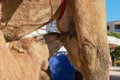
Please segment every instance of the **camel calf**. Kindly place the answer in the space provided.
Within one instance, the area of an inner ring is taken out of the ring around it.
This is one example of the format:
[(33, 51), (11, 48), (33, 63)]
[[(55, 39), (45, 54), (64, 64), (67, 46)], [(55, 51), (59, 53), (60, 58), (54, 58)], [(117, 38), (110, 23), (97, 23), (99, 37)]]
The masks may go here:
[[(53, 46), (52, 42), (54, 43), (55, 41), (55, 44), (59, 43), (59, 36), (58, 34), (53, 36), (52, 38), (49, 37), (53, 35), (54, 34), (50, 35), (45, 35), (46, 39), (46, 41), (45, 42), (44, 36), (39, 36), (32, 38), (24, 38), (17, 41), (15, 41), (7, 43), (5, 41), (2, 32), (0, 32), (0, 38), (1, 36), (0, 43), (0, 80), (50, 80), (49, 74), (46, 73), (48, 66), (48, 59), (50, 55), (49, 52), (50, 52), (54, 49), (54, 50), (57, 49), (58, 46), (55, 48), (52, 48), (52, 44)], [(54, 41), (51, 42), (51, 40), (55, 40)], [(48, 50), (51, 49), (51, 51)], [(48, 43), (50, 42), (51, 44)], [(46, 43), (47, 41), (47, 45)], [(52, 52), (51, 54), (53, 54)]]
[[(10, 51), (12, 54), (14, 58), (18, 63), (18, 64), (22, 70), (22, 72), (21, 72), (24, 77), (26, 77), (25, 79), (30, 80), (38, 80), (38, 77), (41, 80), (43, 80), (44, 77), (46, 80), (49, 80), (49, 78), (47, 74), (45, 73), (46, 69), (47, 71), (48, 65), (49, 51), (47, 47), (47, 45), (44, 40), (43, 36), (40, 36), (42, 37), (38, 40), (35, 39), (37, 38), (25, 38), (18, 41), (14, 41), (9, 43), (9, 47)], [(24, 79), (20, 79), (23, 80), (24, 80)]]

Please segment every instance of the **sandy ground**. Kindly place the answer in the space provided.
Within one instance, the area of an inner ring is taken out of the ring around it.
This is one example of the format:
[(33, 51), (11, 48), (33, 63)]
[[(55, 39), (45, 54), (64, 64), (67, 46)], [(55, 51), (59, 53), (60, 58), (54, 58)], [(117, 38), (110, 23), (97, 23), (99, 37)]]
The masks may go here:
[(110, 70), (110, 80), (120, 80), (120, 67), (111, 67)]

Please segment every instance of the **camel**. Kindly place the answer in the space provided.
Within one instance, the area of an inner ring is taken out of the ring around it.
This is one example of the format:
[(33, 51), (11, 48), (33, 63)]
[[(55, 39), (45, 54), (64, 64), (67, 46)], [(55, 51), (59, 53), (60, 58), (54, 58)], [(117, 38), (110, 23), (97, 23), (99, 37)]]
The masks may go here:
[[(2, 40), (0, 40), (1, 41), (1, 45), (2, 47), (0, 49), (0, 71), (1, 71), (0, 73), (1, 77), (0, 75), (0, 80), (42, 80), (47, 79), (45, 80), (50, 80), (49, 77), (45, 71), (47, 70), (48, 62), (47, 62), (49, 55), (49, 51), (46, 44), (44, 42), (40, 41), (36, 41), (35, 38), (32, 38), (22, 39), (18, 41), (14, 41), (6, 43), (3, 36), (1, 32), (0, 31), (0, 35)], [(44, 54), (45, 53), (47, 54)]]
[[(17, 40), (29, 33), (52, 21), (52, 20), (57, 19), (58, 25), (58, 27), (61, 32), (61, 34), (64, 34), (66, 42), (64, 45), (68, 51), (69, 53), (70, 59), (77, 69), (82, 72), (85, 78), (85, 80), (108, 80), (108, 75), (109, 70), (108, 61), (108, 49), (106, 33), (105, 8), (105, 2), (104, 0), (100, 1), (99, 0), (95, 0), (91, 2), (90, 0), (63, 0), (63, 1), (67, 1), (66, 10), (66, 14), (63, 15), (61, 19), (58, 19), (59, 16), (61, 12), (61, 1), (59, 0), (56, 1), (52, 0), (14, 0), (2, 0), (1, 2), (0, 0), (1, 6), (1, 19), (0, 26), (3, 33), (7, 41)], [(68, 9), (67, 11), (67, 7), (71, 7)], [(62, 3), (66, 4), (66, 2)], [(70, 11), (71, 13), (68, 12)]]
[[(0, 50), (1, 48), (0, 55), (0, 73), (0, 80), (6, 80), (4, 79), (11, 80), (51, 80), (50, 78), (50, 74), (48, 68), (48, 59), (50, 55), (51, 57), (53, 53), (51, 54), (48, 53), (51, 52), (55, 52), (62, 46), (63, 40), (64, 38), (59, 34), (55, 33), (51, 35), (52, 34), (40, 35), (36, 36), (32, 38), (31, 37), (25, 38), (20, 39), (20, 40), (8, 42), (6, 43), (3, 36), (2, 32), (0, 32), (1, 40), (0, 39), (2, 48), (1, 46)], [(47, 37), (51, 36), (52, 38), (51, 40)], [(51, 48), (54, 47), (56, 48)], [(49, 47), (50, 45), (50, 49)], [(56, 44), (58, 45), (55, 45)], [(54, 45), (56, 46), (53, 46)]]
[[(72, 0), (74, 1), (69, 0), (71, 7), (72, 5), (71, 9), (73, 17), (74, 22), (75, 22), (77, 38), (80, 52), (81, 53), (79, 62), (83, 63), (82, 64), (82, 71), (86, 80), (109, 80), (109, 64), (108, 66), (109, 61), (108, 57), (109, 55), (109, 51), (107, 40), (106, 20), (105, 9), (105, 0), (100, 1), (98, 0), (94, 0), (93, 2), (89, 0), (85, 1), (86, 0)], [(85, 63), (86, 62), (88, 63)]]
[[(92, 14), (86, 11), (88, 14), (80, 16), (80, 18), (79, 19), (77, 15), (74, 21), (74, 18), (76, 13), (74, 13), (73, 18), (72, 20), (72, 12), (71, 13), (70, 8), (69, 4), (66, 8), (66, 11), (61, 19), (61, 20), (58, 21), (58, 27), (61, 32), (66, 35), (66, 44), (64, 45), (68, 51), (70, 60), (75, 66), (76, 67), (82, 72), (85, 78), (85, 80), (104, 80), (102, 79), (108, 80), (108, 71), (109, 73), (108, 65), (104, 65), (104, 64), (108, 64), (108, 44), (106, 42), (106, 33), (105, 18), (105, 14), (101, 14), (103, 13), (100, 11), (101, 12), (94, 11), (94, 13)], [(97, 7), (98, 7), (98, 9), (102, 8), (101, 10), (106, 11), (103, 9), (105, 7), (97, 6), (97, 0), (96, 0), (96, 4), (90, 9), (93, 10), (94, 10), (94, 6)], [(80, 27), (77, 27), (77, 29), (74, 28), (76, 28), (75, 25), (77, 26), (78, 26), (78, 24), (76, 25), (75, 22), (77, 18), (79, 21), (82, 20), (81, 22), (78, 22)], [(96, 14), (97, 16), (97, 17), (88, 19), (91, 15), (91, 18), (93, 14)], [(97, 21), (99, 25), (97, 27), (96, 23), (97, 24), (95, 20), (97, 20), (95, 19), (99, 18), (100, 21)], [(104, 4), (104, 1), (100, 2), (98, 0), (98, 4), (100, 5)], [(84, 2), (84, 4), (85, 6), (82, 6), (84, 10), (84, 7), (86, 8), (86, 5), (90, 5), (88, 2), (88, 4)], [(104, 74), (100, 74), (98, 77), (98, 72)], [(80, 9), (79, 15), (80, 14), (82, 10)], [(105, 53), (100, 55), (97, 55), (101, 53)], [(72, 2), (70, 2), (73, 7), (75, 5), (72, 5)], [(73, 12), (77, 12), (78, 11), (73, 11)], [(81, 18), (85, 18), (86, 19), (81, 19)], [(104, 56), (105, 57), (100, 57), (100, 56)], [(92, 2), (91, 5), (93, 5)], [(80, 26), (84, 25), (83, 26), (83, 27)], [(100, 27), (103, 26), (105, 27)], [(103, 76), (105, 77), (100, 77)], [(79, 2), (78, 0), (77, 2)], [(88, 9), (89, 11), (89, 8)], [(99, 15), (100, 14), (102, 15)], [(103, 19), (105, 20), (102, 20)], [(89, 25), (90, 24), (92, 25)], [(80, 31), (77, 31), (78, 30)], [(80, 34), (82, 35), (79, 35)], [(101, 47), (103, 48), (100, 48)], [(103, 60), (105, 61), (102, 61)], [(107, 72), (104, 72), (105, 71)]]
[(6, 40), (9, 41), (18, 40), (22, 37), (29, 33), (38, 29), (46, 24), (50, 22), (58, 17), (59, 17), (59, 12), (58, 8), (60, 7), (61, 1), (59, 0), (56, 1), (56, 0), (27, 0), (1, 0), (0, 3), (1, 8), (0, 27), (4, 35)]

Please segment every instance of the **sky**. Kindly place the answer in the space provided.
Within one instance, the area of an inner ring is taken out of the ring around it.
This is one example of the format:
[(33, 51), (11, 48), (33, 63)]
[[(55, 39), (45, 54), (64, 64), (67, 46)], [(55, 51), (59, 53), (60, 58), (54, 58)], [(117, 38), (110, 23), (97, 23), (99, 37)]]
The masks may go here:
[(107, 20), (106, 18), (107, 22), (110, 21), (120, 20), (120, 0), (106, 0), (106, 14)]

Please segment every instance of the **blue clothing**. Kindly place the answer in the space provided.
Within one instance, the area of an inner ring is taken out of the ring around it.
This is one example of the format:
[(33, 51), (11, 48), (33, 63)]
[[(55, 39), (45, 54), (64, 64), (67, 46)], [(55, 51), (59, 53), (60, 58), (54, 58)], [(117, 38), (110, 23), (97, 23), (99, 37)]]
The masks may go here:
[(54, 55), (50, 58), (49, 63), (51, 75), (52, 80), (74, 80), (74, 68), (69, 61), (67, 57), (68, 56), (63, 55), (65, 54), (60, 53), (55, 55)]

